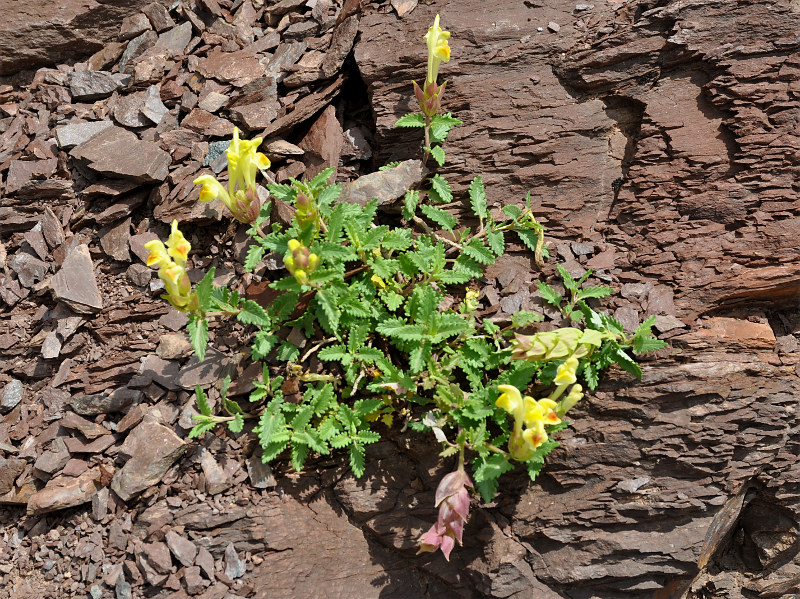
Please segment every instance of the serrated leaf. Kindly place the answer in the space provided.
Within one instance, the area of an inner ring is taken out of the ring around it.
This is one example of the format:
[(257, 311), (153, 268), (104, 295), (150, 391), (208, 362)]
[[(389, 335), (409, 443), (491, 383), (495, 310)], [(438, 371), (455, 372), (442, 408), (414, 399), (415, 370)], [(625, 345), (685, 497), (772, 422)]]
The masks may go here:
[(450, 270), (442, 273), (438, 279), (445, 285), (454, 285), (466, 283), (474, 278), (470, 273)]
[(252, 300), (245, 300), (241, 302), (240, 311), (236, 319), (243, 324), (251, 324), (259, 327), (266, 328), (270, 327), (271, 321), (267, 313), (261, 305)]
[(403, 116), (395, 122), (395, 127), (401, 127), (406, 128), (413, 127), (424, 128), (426, 123), (424, 115), (420, 113), (411, 113)]
[(477, 489), (486, 503), (491, 502), (496, 494), (498, 486), (498, 478), (505, 472), (514, 468), (503, 454), (491, 454), (487, 456), (480, 456), (473, 461), (474, 470), (473, 475)]
[(337, 184), (332, 184), (325, 187), (316, 198), (317, 204), (321, 206), (327, 206), (331, 204), (340, 196), (342, 189), (342, 184), (336, 183)]
[[(216, 422), (212, 420), (208, 419), (204, 419), (196, 424), (190, 431), (188, 435), (189, 438), (195, 438), (211, 430), (216, 426)], [(193, 419), (198, 420), (202, 417), (197, 416), (193, 416)]]
[(576, 295), (576, 300), (582, 300), (592, 298), (602, 298), (610, 295), (615, 291), (612, 287), (604, 285), (599, 285), (595, 286), (590, 286), (581, 288)]
[(258, 332), (253, 340), (251, 352), (254, 360), (260, 360), (266, 357), (279, 341), (279, 338), (269, 330), (262, 330)]
[(328, 183), (328, 181), (334, 174), (337, 168), (333, 167), (328, 167), (316, 175), (308, 185), (312, 188), (322, 190)]
[(453, 269), (459, 272), (464, 272), (468, 274), (473, 278), (480, 278), (483, 274), (483, 268), (476, 261), (463, 254), (456, 259)]
[(390, 337), (400, 339), (404, 341), (418, 341), (424, 339), (425, 330), (425, 326), (418, 324), (409, 324), (404, 320), (396, 318), (391, 318), (379, 323), (376, 327), (376, 331), (381, 334)]
[(276, 356), (277, 359), (284, 362), (290, 362), (296, 360), (299, 355), (300, 351), (298, 347), (287, 341), (283, 341), (280, 346)]
[(215, 267), (211, 267), (202, 280), (195, 285), (195, 292), (197, 296), (199, 309), (203, 313), (211, 311), (212, 306), (211, 301), (213, 285), (213, 280), (215, 272)]
[(541, 234), (534, 230), (528, 229), (515, 229), (515, 231), (520, 238), (520, 239), (527, 248), (533, 252), (537, 252), (537, 246), (540, 240), (539, 237)]
[(668, 345), (665, 341), (660, 340), (653, 336), (636, 335), (633, 339), (633, 352), (640, 355), (644, 354), (662, 349)]
[(347, 349), (342, 344), (334, 344), (336, 345), (329, 346), (322, 349), (317, 354), (320, 360), (327, 361), (342, 361), (344, 358), (349, 356)]
[(231, 432), (236, 433), (240, 433), (243, 429), (244, 422), (243, 415), (239, 413), (234, 415), (234, 419), (228, 422), (228, 427)]
[(463, 333), (469, 330), (469, 326), (465, 318), (458, 314), (454, 313), (435, 313), (430, 320), (428, 327), (429, 334), (432, 336), (431, 343), (438, 343), (449, 337)]
[(401, 164), (401, 161), (392, 161), (378, 168), (379, 171), (384, 171), (389, 170), (395, 168)]
[(244, 267), (247, 272), (252, 272), (258, 265), (263, 257), (265, 252), (265, 248), (258, 244), (251, 244), (248, 248), (247, 255), (244, 263)]
[(192, 316), (187, 324), (187, 328), (189, 335), (189, 340), (197, 356), (199, 361), (203, 361), (205, 357), (208, 342), (209, 338), (208, 333), (208, 323), (206, 319)]
[(408, 362), (411, 373), (416, 374), (424, 370), (426, 366), (428, 358), (431, 356), (431, 347), (429, 343), (423, 342), (412, 349), (409, 355)]
[(595, 390), (599, 382), (599, 378), (597, 370), (594, 365), (590, 363), (586, 363), (583, 368), (582, 372), (585, 380), (590, 391), (591, 390)]
[(538, 290), (543, 299), (553, 306), (560, 309), (560, 306), (563, 300), (562, 296), (551, 286), (541, 281), (538, 281)]
[(404, 196), (402, 214), (403, 218), (409, 221), (413, 220), (419, 201), (419, 191), (412, 190), (408, 190)]
[(445, 162), (446, 158), (446, 154), (441, 145), (435, 145), (430, 148), (430, 153), (433, 158), (439, 166), (443, 166)]
[(400, 251), (408, 249), (413, 243), (413, 234), (411, 229), (403, 228), (396, 228), (388, 231), (383, 238), (381, 245), (385, 250), (398, 250)]
[(429, 198), (435, 203), (446, 203), (452, 201), (453, 197), (450, 185), (441, 175), (437, 174), (431, 178), (432, 189), (429, 192)]
[(504, 214), (510, 218), (513, 219), (519, 218), (522, 214), (522, 210), (518, 207), (513, 205), (502, 206), (501, 210)]
[(405, 298), (401, 295), (393, 291), (384, 291), (380, 293), (380, 297), (390, 311), (394, 311), (398, 309), (403, 303)]
[(535, 312), (524, 310), (520, 310), (512, 315), (512, 327), (523, 327), (533, 323), (540, 322), (544, 319), (543, 315)]
[(259, 418), (259, 422), (254, 431), (258, 436), (259, 441), (262, 447), (266, 447), (272, 440), (273, 435), (282, 424), (282, 417), (276, 416), (269, 408), (263, 412)]
[(505, 239), (503, 231), (491, 231), (487, 233), (487, 243), (495, 255), (499, 257), (505, 252)]
[(337, 300), (336, 295), (330, 288), (320, 288), (315, 295), (315, 302), (319, 308), (318, 318), (321, 314), (320, 323), (326, 331), (337, 336), (340, 316), (340, 312), (336, 304)]
[(477, 175), (471, 182), (469, 188), (469, 194), (471, 206), (474, 213), (481, 219), (487, 218), (488, 212), (485, 189), (481, 176)]
[(202, 388), (198, 384), (195, 389), (195, 398), (199, 409), (201, 414), (207, 416), (212, 416), (212, 411), (210, 405), (209, 405), (207, 396)]
[(634, 335), (647, 335), (651, 334), (652, 328), (655, 323), (656, 315), (651, 315), (642, 322), (636, 329)]
[(494, 263), (495, 257), (491, 249), (486, 246), (479, 240), (473, 238), (465, 245), (463, 247), (464, 254), (471, 258), (480, 264), (487, 265)]
[(451, 113), (445, 113), (441, 114), (437, 114), (433, 116), (431, 123), (437, 125), (446, 125), (451, 127), (461, 125), (462, 121), (454, 117), (453, 117)]
[(458, 222), (456, 218), (445, 210), (431, 205), (423, 204), (420, 208), (421, 212), (428, 218), (434, 222), (443, 229), (452, 232)]
[(611, 357), (613, 361), (629, 373), (636, 377), (637, 379), (641, 379), (642, 373), (640, 366), (623, 350), (619, 348), (617, 348), (611, 352)]
[(353, 410), (360, 416), (365, 417), (373, 413), (385, 405), (383, 401), (377, 398), (367, 398), (356, 401), (353, 405)]
[(556, 267), (562, 279), (565, 288), (571, 291), (577, 291), (577, 283), (568, 271), (559, 263)]
[(291, 459), (292, 467), (298, 472), (302, 470), (304, 463), (307, 458), (309, 451), (309, 446), (301, 443), (292, 443), (291, 454)]
[(353, 442), (350, 446), (349, 450), (350, 458), (350, 465), (354, 475), (358, 478), (364, 475), (365, 465), (365, 450), (363, 445)]

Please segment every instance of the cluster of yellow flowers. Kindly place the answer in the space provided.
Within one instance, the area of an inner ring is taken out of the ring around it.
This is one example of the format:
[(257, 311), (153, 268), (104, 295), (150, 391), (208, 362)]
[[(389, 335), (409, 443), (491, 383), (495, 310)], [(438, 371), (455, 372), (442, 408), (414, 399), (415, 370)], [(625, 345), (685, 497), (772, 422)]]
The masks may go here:
[(442, 61), (446, 62), (450, 61), (450, 48), (448, 43), (450, 32), (442, 30), (439, 25), (439, 15), (437, 14), (433, 24), (424, 37), (428, 48), (427, 76), (424, 85), (421, 89), (416, 82), (412, 82), (415, 95), (422, 111), (428, 118), (433, 118), (440, 109), (442, 97), (446, 86), (446, 82), (439, 86), (437, 82), (439, 68)]
[[(559, 366), (554, 381), (557, 387), (549, 397), (537, 400), (529, 396), (523, 398), (519, 390), (511, 385), (499, 385), (500, 395), (495, 404), (510, 413), (515, 418), (514, 427), (508, 445), (509, 452), (512, 458), (521, 461), (526, 461), (532, 458), (537, 448), (547, 441), (548, 437), (545, 426), (559, 424), (563, 415), (583, 397), (582, 386), (576, 383), (576, 371), (579, 363), (577, 358), (571, 357)], [(566, 398), (559, 403), (557, 401), (569, 385), (573, 385)]]
[(160, 240), (153, 240), (145, 244), (150, 253), (147, 259), (147, 266), (157, 266), (159, 270), (159, 278), (164, 282), (166, 293), (163, 297), (179, 310), (192, 312), (197, 308), (197, 295), (191, 292), (191, 284), (185, 266), (191, 246), (178, 228), (178, 220), (173, 220), (171, 227), (171, 232), (166, 242), (166, 247)]
[(295, 278), (300, 285), (308, 285), (309, 281), (308, 276), (316, 269), (319, 264), (320, 258), (315, 254), (310, 252), (310, 250), (298, 240), (294, 239), (288, 241), (289, 252), (284, 258), (284, 263), (287, 269)]
[(256, 151), (263, 138), (256, 138), (252, 140), (240, 140), (238, 128), (234, 128), (232, 141), (227, 151), (228, 167), (228, 190), (211, 175), (203, 175), (194, 180), (194, 184), (202, 185), (199, 200), (203, 202), (208, 202), (218, 198), (224, 203), (236, 220), (248, 224), (254, 222), (259, 216), (261, 204), (257, 194), (255, 178), (258, 171), (268, 169), (271, 163), (265, 154)]

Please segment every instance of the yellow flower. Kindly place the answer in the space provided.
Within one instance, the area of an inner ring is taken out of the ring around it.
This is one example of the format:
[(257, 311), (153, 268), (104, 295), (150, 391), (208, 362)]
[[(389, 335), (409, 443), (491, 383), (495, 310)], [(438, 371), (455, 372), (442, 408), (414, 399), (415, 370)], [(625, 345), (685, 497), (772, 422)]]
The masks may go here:
[(578, 365), (578, 359), (574, 357), (570, 357), (558, 367), (556, 376), (554, 380), (555, 384), (560, 386), (565, 385), (570, 385), (576, 383), (576, 372)]
[(197, 307), (197, 296), (191, 292), (191, 284), (185, 266), (191, 246), (179, 230), (177, 220), (172, 222), (172, 230), (165, 246), (160, 240), (153, 240), (145, 244), (145, 248), (150, 251), (147, 261), (147, 266), (159, 266), (158, 276), (164, 283), (166, 294), (162, 297), (170, 302), (173, 306), (182, 311), (191, 311)]
[(199, 199), (203, 202), (208, 202), (218, 198), (224, 203), (234, 217), (241, 222), (252, 223), (258, 216), (260, 208), (260, 202), (257, 195), (255, 178), (258, 170), (264, 170), (270, 166), (270, 161), (265, 155), (256, 151), (257, 147), (261, 144), (263, 138), (256, 138), (252, 140), (240, 140), (238, 128), (234, 128), (232, 140), (227, 152), (228, 166), (228, 187), (227, 191), (212, 175), (202, 175), (194, 180), (194, 184), (202, 185)]
[(171, 227), (171, 233), (166, 243), (168, 250), (168, 255), (182, 266), (186, 263), (191, 247), (190, 243), (186, 240), (182, 233), (178, 228), (178, 220), (173, 220)]
[(513, 415), (515, 415), (522, 404), (522, 397), (520, 392), (516, 387), (509, 385), (499, 385), (497, 389), (501, 391), (501, 394), (495, 402), (498, 407), (500, 407)]
[(153, 240), (146, 243), (144, 247), (150, 252), (146, 261), (147, 266), (156, 266), (160, 268), (163, 265), (167, 265), (172, 262), (167, 250), (162, 242), (158, 240)]
[(512, 458), (521, 461), (527, 461), (532, 458), (537, 448), (549, 438), (544, 425), (555, 425), (561, 422), (560, 418), (556, 411), (557, 406), (556, 402), (548, 398), (537, 400), (529, 396), (522, 397), (521, 393), (516, 387), (509, 385), (499, 385), (500, 395), (496, 401), (496, 405), (511, 413), (514, 417), (515, 422), (508, 444), (509, 452)]
[(437, 79), (439, 67), (442, 61), (448, 62), (450, 58), (450, 49), (448, 43), (451, 33), (441, 29), (439, 25), (440, 16), (437, 14), (433, 24), (424, 37), (428, 48), (428, 66), (426, 84), (435, 83)]
[(559, 424), (561, 421), (555, 411), (557, 406), (556, 402), (546, 398), (538, 401), (530, 397), (525, 397), (525, 403), (524, 420), (527, 427), (535, 426), (538, 421), (550, 425)]

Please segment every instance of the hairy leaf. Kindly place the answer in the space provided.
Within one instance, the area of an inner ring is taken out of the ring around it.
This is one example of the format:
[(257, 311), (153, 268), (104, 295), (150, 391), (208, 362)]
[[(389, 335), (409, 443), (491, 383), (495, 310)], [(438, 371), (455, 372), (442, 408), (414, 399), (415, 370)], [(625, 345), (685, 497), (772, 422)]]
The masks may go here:
[(425, 128), (425, 118), (423, 114), (419, 113), (411, 113), (403, 116), (395, 122), (395, 127), (403, 127), (405, 128), (412, 127)]
[(420, 209), (423, 214), (443, 229), (452, 232), (454, 227), (458, 224), (456, 217), (444, 210), (440, 208), (426, 204), (423, 204)]
[(441, 175), (437, 174), (431, 178), (432, 189), (429, 192), (429, 198), (435, 203), (446, 203), (452, 201), (453, 197), (450, 185)]
[(261, 305), (252, 300), (244, 300), (241, 304), (240, 311), (236, 319), (243, 324), (250, 324), (265, 328), (270, 327), (271, 321), (267, 313)]
[(485, 189), (481, 176), (479, 175), (474, 178), (470, 184), (469, 189), (469, 194), (471, 206), (474, 213), (481, 219), (487, 218), (488, 212)]
[(419, 191), (408, 190), (404, 197), (402, 215), (406, 220), (411, 221), (415, 214), (419, 201)]
[(443, 166), (445, 162), (446, 158), (445, 152), (441, 145), (434, 145), (430, 150), (430, 154), (439, 166)]
[(208, 320), (192, 316), (189, 320), (187, 327), (190, 342), (200, 361), (203, 361), (204, 359), (209, 338), (208, 331)]
[(211, 267), (202, 280), (195, 285), (195, 292), (197, 295), (199, 308), (202, 313), (211, 311), (212, 305), (211, 301), (213, 285), (213, 281), (215, 272), (215, 267)]

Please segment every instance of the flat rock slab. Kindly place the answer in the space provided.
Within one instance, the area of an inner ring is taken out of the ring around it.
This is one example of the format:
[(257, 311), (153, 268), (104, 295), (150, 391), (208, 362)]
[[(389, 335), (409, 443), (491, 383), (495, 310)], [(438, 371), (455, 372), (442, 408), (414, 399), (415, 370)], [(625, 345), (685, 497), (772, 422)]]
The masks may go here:
[(99, 312), (103, 307), (103, 302), (95, 278), (93, 265), (87, 245), (81, 244), (72, 249), (65, 259), (59, 272), (55, 274), (52, 280), (53, 291), (56, 299), (63, 302), (74, 311), (80, 313), (92, 313)]
[(28, 515), (34, 515), (76, 506), (91, 501), (92, 496), (100, 489), (100, 483), (101, 473), (99, 468), (94, 468), (73, 479), (66, 479), (62, 485), (52, 484), (33, 494), (28, 500), (27, 511)]
[(160, 481), (172, 464), (185, 453), (187, 446), (172, 430), (152, 420), (146, 419), (131, 432), (120, 450), (131, 457), (120, 470), (115, 473), (110, 486), (125, 502)]
[(60, 148), (68, 150), (86, 141), (96, 134), (113, 125), (110, 120), (103, 120), (79, 123), (73, 123), (55, 128), (55, 132), (56, 140)]
[(198, 71), (206, 77), (228, 82), (237, 87), (241, 87), (254, 80), (264, 75), (265, 69), (254, 54), (246, 51), (228, 52), (217, 51), (209, 53), (208, 57), (198, 62)]
[(127, 86), (131, 79), (129, 75), (115, 74), (104, 71), (88, 71), (73, 73), (70, 79), (70, 91), (74, 101), (86, 101), (95, 100), (110, 96), (113, 93), (122, 89)]
[(376, 198), (379, 204), (387, 203), (402, 197), (408, 189), (419, 183), (429, 172), (420, 160), (413, 159), (404, 161), (397, 166), (393, 168), (363, 176), (354, 181), (344, 188), (341, 200), (363, 205)]
[(166, 178), (171, 160), (170, 156), (155, 143), (139, 140), (136, 134), (112, 125), (83, 143), (75, 147), (70, 153), (72, 157), (84, 163), (92, 169), (107, 176), (134, 180), (143, 183), (161, 182)]

